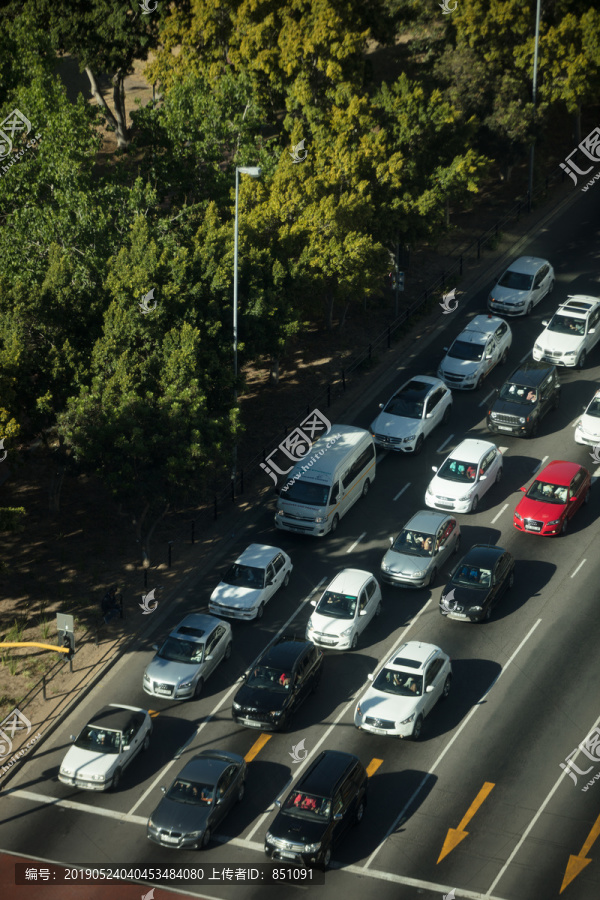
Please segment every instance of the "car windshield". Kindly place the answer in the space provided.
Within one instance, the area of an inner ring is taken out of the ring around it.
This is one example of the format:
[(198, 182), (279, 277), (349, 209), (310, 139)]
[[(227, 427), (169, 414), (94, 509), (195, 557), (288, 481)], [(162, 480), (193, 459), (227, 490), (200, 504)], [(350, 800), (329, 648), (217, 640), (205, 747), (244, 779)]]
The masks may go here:
[(518, 290), (528, 290), (531, 288), (533, 281), (533, 276), (531, 275), (521, 273), (508, 269), (499, 280), (498, 285), (502, 287)]
[(265, 688), (274, 691), (285, 692), (290, 690), (291, 682), (291, 673), (281, 668), (262, 665), (258, 665), (250, 672), (246, 681), (247, 686), (254, 688)]
[(600, 418), (600, 395), (595, 397), (594, 397), (587, 409), (586, 414), (593, 417)]
[(568, 496), (568, 489), (566, 486), (556, 485), (546, 482), (535, 480), (526, 492), (526, 497), (536, 500), (559, 505), (566, 504)]
[(390, 694), (405, 696), (420, 696), (422, 692), (423, 679), (422, 676), (409, 672), (400, 671), (384, 668), (373, 682), (373, 687), (377, 690)]
[(405, 529), (397, 537), (392, 546), (392, 550), (405, 554), (426, 557), (432, 557), (435, 541), (435, 537), (429, 534)]
[(331, 803), (330, 799), (320, 796), (295, 791), (290, 794), (285, 803), (283, 808), (285, 812), (294, 815), (311, 818), (329, 819), (331, 812)]
[(470, 361), (481, 361), (485, 347), (483, 344), (474, 344), (456, 339), (450, 348), (447, 355), (452, 358)]
[(424, 404), (423, 400), (418, 400), (406, 392), (404, 395), (400, 394), (393, 397), (389, 400), (384, 409), (385, 412), (395, 416), (413, 419), (421, 419), (423, 415)]
[(289, 485), (289, 483), (282, 487), (281, 494), (282, 498), (289, 501), (313, 506), (322, 507), (327, 506), (329, 491), (329, 486), (306, 481), (301, 478)]
[(453, 458), (449, 458), (444, 463), (441, 468), (437, 473), (438, 477), (447, 480), (462, 483), (471, 483), (475, 481), (477, 470), (477, 464), (466, 462)]
[(357, 600), (357, 596), (345, 595), (336, 592), (326, 591), (322, 596), (317, 605), (316, 612), (322, 615), (342, 619), (353, 619), (356, 610)]
[(256, 589), (261, 589), (264, 587), (265, 573), (264, 569), (249, 566), (242, 564), (236, 563), (229, 568), (222, 580), (225, 583), (237, 587)]
[(204, 644), (183, 640), (170, 636), (166, 640), (158, 652), (159, 657), (173, 662), (188, 663), (201, 663), (203, 659)]
[(489, 587), (491, 584), (491, 570), (468, 564), (464, 564), (460, 566), (452, 580), (453, 583), (465, 586), (478, 588), (483, 587)]
[(110, 754), (119, 754), (121, 747), (122, 732), (118, 731), (105, 729), (90, 725), (88, 725), (82, 731), (75, 742), (75, 746), (81, 749)]
[(213, 804), (214, 786), (207, 784), (192, 782), (179, 778), (177, 778), (171, 786), (166, 795), (168, 799), (183, 803), (201, 806), (209, 806)]
[(553, 317), (547, 327), (549, 331), (553, 331), (562, 334), (578, 335), (581, 336), (585, 335), (585, 320), (583, 320), (557, 313)]
[(529, 405), (533, 405), (537, 400), (537, 389), (513, 383), (507, 383), (500, 389), (499, 399), (520, 404)]

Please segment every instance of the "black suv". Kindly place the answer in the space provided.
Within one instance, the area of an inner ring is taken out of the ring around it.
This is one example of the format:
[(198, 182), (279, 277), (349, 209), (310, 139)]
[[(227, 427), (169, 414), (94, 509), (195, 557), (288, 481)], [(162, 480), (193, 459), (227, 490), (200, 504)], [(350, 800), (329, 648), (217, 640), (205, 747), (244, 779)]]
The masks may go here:
[(265, 854), (275, 860), (289, 860), (306, 865), (318, 865), (325, 870), (329, 864), (333, 848), (350, 826), (361, 822), (366, 804), (367, 774), (360, 760), (354, 755), (339, 751), (327, 750), (322, 752), (283, 802), (276, 800), (276, 804), (281, 808), (265, 837)]
[(533, 437), (537, 434), (539, 423), (549, 410), (558, 408), (560, 400), (560, 386), (556, 367), (541, 361), (530, 360), (519, 366), (496, 394), (488, 410), (487, 419), (487, 429), (493, 433), (506, 432), (518, 436)]
[(267, 649), (243, 677), (244, 683), (234, 697), (232, 705), (232, 717), (238, 724), (263, 730), (284, 730), (294, 712), (311, 692), (315, 691), (321, 677), (323, 654), (313, 643), (284, 637)]

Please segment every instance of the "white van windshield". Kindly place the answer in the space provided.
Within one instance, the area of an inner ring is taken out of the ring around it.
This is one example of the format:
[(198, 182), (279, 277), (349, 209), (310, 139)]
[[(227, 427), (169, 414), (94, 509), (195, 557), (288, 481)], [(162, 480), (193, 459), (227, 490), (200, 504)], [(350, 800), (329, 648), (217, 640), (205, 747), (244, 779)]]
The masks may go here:
[(286, 489), (283, 488), (280, 495), (283, 500), (321, 507), (327, 506), (329, 491), (329, 485), (322, 485), (306, 481), (301, 478)]

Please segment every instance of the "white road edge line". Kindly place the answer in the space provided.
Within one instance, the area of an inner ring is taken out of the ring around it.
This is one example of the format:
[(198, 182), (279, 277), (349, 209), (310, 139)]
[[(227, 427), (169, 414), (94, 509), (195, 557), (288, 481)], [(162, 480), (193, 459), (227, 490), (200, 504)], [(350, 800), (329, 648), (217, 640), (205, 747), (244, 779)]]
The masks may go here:
[(443, 759), (475, 713), (481, 708), (482, 703), (502, 676), (507, 670), (522, 648), (529, 639), (542, 620), (538, 619), (516, 649), (493, 681), (465, 718), (460, 726), (437, 758), (399, 814), (383, 840), (367, 860), (363, 868), (368, 868), (385, 843), (388, 837), (393, 834), (427, 781), (439, 766)]
[(492, 389), (488, 395), (478, 404), (478, 407), (481, 407), (487, 404), (488, 400), (492, 397), (495, 392), (495, 389)]
[(352, 552), (355, 548), (367, 534), (366, 532), (363, 532), (356, 540), (346, 551), (347, 554)]
[(410, 487), (411, 483), (409, 482), (400, 490), (394, 498), (393, 497), (394, 502), (398, 500), (401, 495)]
[(102, 816), (145, 826), (147, 823), (147, 817), (135, 816), (129, 813), (121, 813), (117, 811), (100, 807), (91, 807), (86, 804), (75, 801), (57, 798), (18, 788), (2, 792), (3, 795), (7, 795), (12, 794), (17, 797), (48, 805), (53, 805), (74, 810), (93, 813)]
[(570, 577), (574, 578), (585, 563), (586, 559), (584, 558), (579, 564), (573, 573), (572, 573)]
[(507, 509), (509, 504), (507, 502), (492, 520), (491, 524), (494, 524), (506, 510)]
[(436, 452), (439, 453), (443, 451), (448, 443), (454, 438), (454, 434), (451, 434), (438, 448)]

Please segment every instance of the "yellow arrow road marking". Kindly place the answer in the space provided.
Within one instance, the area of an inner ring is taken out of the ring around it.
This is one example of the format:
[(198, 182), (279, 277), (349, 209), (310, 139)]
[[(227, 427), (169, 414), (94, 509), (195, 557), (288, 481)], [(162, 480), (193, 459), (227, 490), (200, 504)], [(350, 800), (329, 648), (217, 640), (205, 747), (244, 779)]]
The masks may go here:
[(269, 734), (262, 733), (248, 752), (244, 758), (247, 763), (253, 760), (260, 751), (271, 738), (271, 735)]
[(587, 855), (600, 833), (600, 816), (598, 816), (584, 843), (579, 855), (570, 855), (561, 887), (559, 893), (561, 893), (570, 883), (592, 860)]
[(70, 649), (38, 642), (2, 642), (0, 645), (1, 648), (12, 647), (36, 647), (62, 653), (68, 653)]
[(159, 711), (152, 710), (148, 710), (148, 713), (151, 718), (156, 717), (159, 715)]
[(384, 760), (376, 758), (373, 758), (370, 763), (366, 770), (367, 776), (370, 778), (377, 770), (382, 764)]
[(468, 824), (485, 800), (495, 785), (495, 783), (485, 782), (483, 786), (465, 814), (457, 829), (450, 828), (445, 839), (442, 850), (436, 863), (438, 863), (455, 848), (469, 833), (465, 829)]

